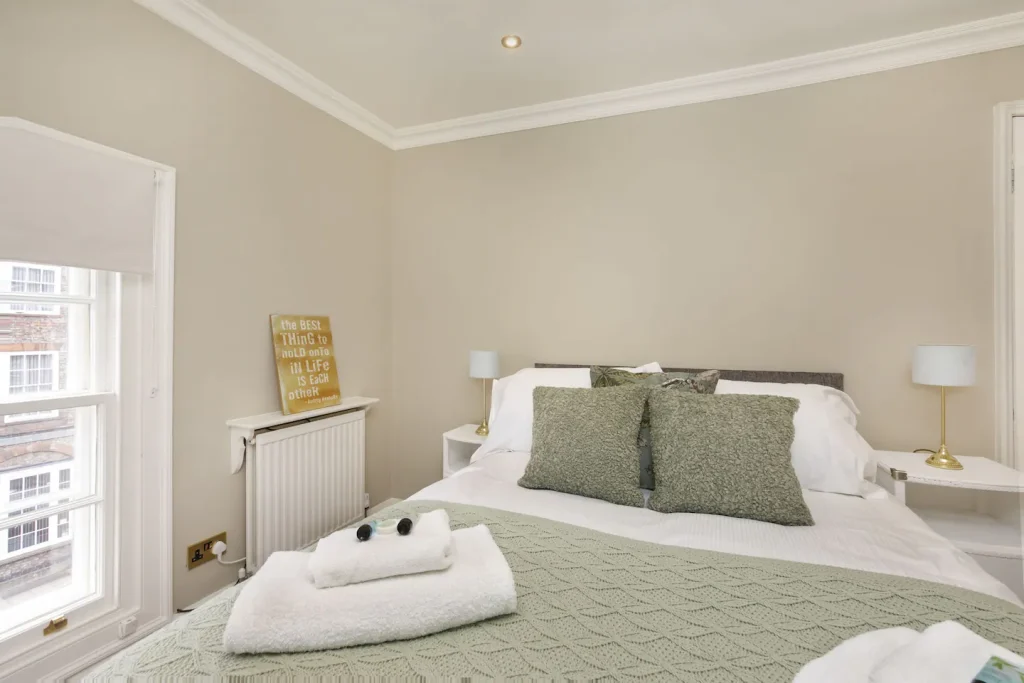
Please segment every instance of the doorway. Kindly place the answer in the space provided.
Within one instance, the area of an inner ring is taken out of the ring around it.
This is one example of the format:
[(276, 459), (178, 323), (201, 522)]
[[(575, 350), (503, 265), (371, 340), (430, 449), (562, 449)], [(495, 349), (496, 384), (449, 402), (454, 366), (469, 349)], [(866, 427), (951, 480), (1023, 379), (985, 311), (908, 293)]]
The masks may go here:
[(1017, 419), (1017, 415), (1024, 415), (1024, 187), (1020, 187), (1015, 171), (1015, 160), (1024, 160), (1024, 101), (996, 105), (994, 123), (995, 137), (993, 174), (994, 200), (995, 388), (995, 460), (1024, 471), (1024, 417)]

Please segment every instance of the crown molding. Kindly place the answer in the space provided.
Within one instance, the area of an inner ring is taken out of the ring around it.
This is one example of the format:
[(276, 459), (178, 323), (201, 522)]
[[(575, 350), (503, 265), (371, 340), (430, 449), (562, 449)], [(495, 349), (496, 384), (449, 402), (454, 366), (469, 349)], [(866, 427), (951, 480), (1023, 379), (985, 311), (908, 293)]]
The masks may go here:
[(235, 27), (195, 0), (135, 0), (135, 2), (296, 96), (380, 143), (393, 149), (394, 128), (372, 113), (248, 34)]
[(982, 20), (855, 46), (648, 85), (397, 129), (393, 141), (393, 149), (403, 149), (653, 110), (769, 92), (889, 70), (978, 53), (1024, 45), (1024, 11)]
[(398, 150), (659, 109), (757, 94), (874, 73), (962, 56), (1024, 45), (1024, 11), (967, 23), (839, 49), (625, 89), (396, 129), (391, 125), (249, 35), (233, 26), (196, 0), (134, 0), (142, 6), (300, 98), (391, 149)]

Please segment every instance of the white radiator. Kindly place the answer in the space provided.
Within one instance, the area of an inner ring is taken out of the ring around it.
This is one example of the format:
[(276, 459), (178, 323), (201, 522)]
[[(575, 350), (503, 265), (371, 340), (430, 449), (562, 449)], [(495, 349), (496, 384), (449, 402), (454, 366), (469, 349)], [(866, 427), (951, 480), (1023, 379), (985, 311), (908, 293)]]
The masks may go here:
[(296, 550), (313, 542), (328, 533), (362, 518), (368, 503), (365, 491), (365, 410), (375, 399), (350, 398), (337, 407), (288, 416), (275, 413), (229, 422), (232, 451), (232, 471), (237, 472), (244, 463), (246, 471), (246, 566), (249, 571), (257, 570), (271, 553), (281, 550)]

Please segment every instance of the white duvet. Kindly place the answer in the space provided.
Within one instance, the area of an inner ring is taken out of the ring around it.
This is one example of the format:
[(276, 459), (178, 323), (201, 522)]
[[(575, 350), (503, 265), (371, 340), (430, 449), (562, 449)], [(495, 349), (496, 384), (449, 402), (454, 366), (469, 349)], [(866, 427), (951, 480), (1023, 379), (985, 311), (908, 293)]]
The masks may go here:
[(883, 492), (868, 498), (804, 490), (804, 497), (816, 523), (810, 527), (785, 527), (757, 521), (699, 514), (667, 514), (551, 491), (525, 489), (516, 485), (529, 459), (529, 453), (505, 452), (485, 455), (461, 471), (414, 494), (410, 499), (435, 500), (484, 506), (547, 518), (625, 537), (669, 545), (849, 568), (929, 580), (973, 590), (1021, 604), (1011, 590), (982, 570), (976, 562), (933, 531), (909, 509)]

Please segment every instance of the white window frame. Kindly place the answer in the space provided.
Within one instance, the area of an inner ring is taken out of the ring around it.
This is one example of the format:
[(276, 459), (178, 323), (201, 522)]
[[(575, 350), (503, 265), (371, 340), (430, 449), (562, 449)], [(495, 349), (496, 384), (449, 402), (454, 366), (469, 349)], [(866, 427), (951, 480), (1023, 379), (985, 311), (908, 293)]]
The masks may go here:
[[(12, 351), (8, 352), (0, 352), (0, 397), (10, 397), (10, 369), (12, 357), (17, 356), (29, 356), (34, 355), (51, 357), (52, 371), (51, 386), (48, 392), (42, 392), (19, 394), (21, 396), (29, 396), (55, 392), (59, 390), (60, 368), (59, 351)], [(7, 424), (51, 419), (58, 416), (59, 411), (54, 410), (50, 411), (42, 411), (3, 416), (3, 423)]]
[[(24, 129), (56, 140), (149, 166), (154, 172), (156, 191), (153, 232), (155, 268), (146, 276), (125, 274), (114, 278), (122, 308), (109, 317), (116, 322), (121, 338), (134, 341), (121, 349), (119, 371), (113, 391), (98, 391), (94, 383), (87, 392), (68, 392), (14, 404), (0, 402), (0, 415), (37, 410), (56, 410), (94, 405), (101, 411), (117, 411), (121, 432), (99, 435), (108, 447), (115, 443), (119, 455), (100, 476), (107, 486), (115, 486), (123, 494), (105, 517), (100, 533), (116, 548), (115, 565), (108, 574), (118, 576), (118, 583), (105, 599), (85, 609), (62, 630), (43, 638), (42, 628), (63, 611), (48, 613), (31, 623), (34, 642), (0, 642), (0, 680), (59, 680), (81, 671), (162, 626), (173, 617), (172, 599), (171, 504), (171, 443), (175, 186), (175, 169), (19, 119), (0, 117), (0, 125)], [(54, 515), (91, 504), (88, 496), (65, 504), (52, 505), (47, 513)], [(122, 638), (118, 634), (130, 623), (135, 630)], [(20, 299), (0, 293), (0, 303)]]
[[(64, 511), (81, 510), (70, 518), (77, 528), (72, 535), (81, 541), (71, 547), (72, 580), (70, 584), (41, 596), (30, 607), (41, 616), (25, 621), (0, 642), (0, 652), (29, 652), (44, 643), (38, 622), (64, 615), (82, 625), (118, 608), (120, 588), (130, 589), (134, 577), (130, 572), (124, 573), (117, 560), (121, 550), (116, 543), (118, 528), (123, 523), (116, 514), (121, 498), (117, 477), (120, 463), (119, 435), (123, 437), (120, 401), (139, 401), (131, 380), (122, 388), (109, 368), (115, 368), (120, 321), (112, 306), (123, 298), (120, 276), (95, 270), (91, 276), (90, 297), (78, 297), (89, 304), (88, 324), (77, 332), (90, 337), (88, 346), (94, 359), (81, 358), (92, 390), (75, 393), (64, 391), (45, 394), (9, 394), (1, 398), (0, 414), (42, 413), (78, 409), (75, 421), (74, 450), (84, 456), (74, 461), (80, 474), (80, 489), (62, 492), (60, 498), (70, 498), (67, 504), (59, 505), (51, 474), (51, 489), (45, 498), (33, 497), (28, 502), (48, 502), (49, 506), (24, 515), (0, 518), (0, 529), (39, 517), (53, 517)], [(84, 455), (95, 448), (104, 453), (100, 461)], [(24, 470), (23, 474), (52, 469), (52, 464)], [(100, 425), (106, 428), (101, 434), (95, 430)], [(23, 554), (35, 552), (32, 547)], [(22, 609), (30, 610), (27, 602)]]
[[(60, 266), (54, 266), (20, 262), (6, 262), (0, 264), (0, 282), (7, 282), (13, 290), (13, 270), (17, 267), (28, 269), (36, 269), (53, 272), (55, 284), (54, 294), (59, 294), (61, 289), (61, 270)], [(42, 310), (14, 310), (11, 301), (0, 303), (0, 314), (7, 315), (46, 316), (56, 316), (60, 314), (60, 305), (46, 304), (49, 308)], [(26, 296), (32, 296), (26, 292)]]

